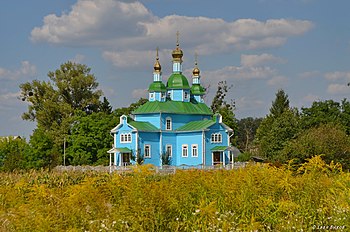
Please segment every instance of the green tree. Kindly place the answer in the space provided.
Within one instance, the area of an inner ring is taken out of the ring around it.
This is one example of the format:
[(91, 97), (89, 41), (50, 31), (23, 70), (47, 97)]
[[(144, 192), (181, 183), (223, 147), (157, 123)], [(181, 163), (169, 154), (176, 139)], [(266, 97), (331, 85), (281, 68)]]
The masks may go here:
[(288, 95), (281, 89), (279, 89), (276, 94), (276, 98), (275, 99), (272, 103), (272, 105), (270, 109), (270, 115), (274, 117), (277, 117), (283, 114), (283, 112), (289, 109), (289, 102)]
[(234, 113), (235, 105), (232, 99), (230, 103), (227, 102), (226, 99), (227, 94), (230, 90), (233, 87), (227, 85), (226, 81), (221, 81), (218, 83), (218, 87), (216, 93), (216, 94), (213, 99), (211, 106), (213, 113), (220, 113), (222, 116), (223, 123), (230, 127), (231, 128), (235, 131), (237, 130), (237, 121)]
[(328, 164), (332, 161), (341, 163), (345, 169), (350, 169), (350, 140), (342, 126), (331, 124), (325, 124), (302, 131), (298, 137), (288, 142), (282, 152), (283, 160), (295, 159), (299, 163), (303, 163), (308, 159), (316, 155), (323, 155), (322, 157)]
[(289, 107), (289, 102), (288, 95), (282, 90), (278, 90), (275, 100), (272, 102), (272, 106), (270, 109), (270, 114), (265, 117), (257, 130), (255, 142), (258, 144), (259, 150), (259, 154), (264, 157), (272, 161), (280, 161), (280, 153), (288, 141), (296, 137), (300, 130), (300, 116), (297, 109), (293, 109)]
[(67, 139), (67, 147), (66, 151), (67, 157), (67, 164), (78, 165), (107, 165), (109, 161), (109, 157), (107, 152), (112, 146), (113, 142), (113, 138), (110, 134), (110, 130), (119, 123), (119, 116), (115, 113), (109, 114), (102, 112), (87, 114), (83, 111), (81, 115), (77, 115), (74, 120), (74, 123), (71, 128), (70, 133)]
[(256, 132), (262, 120), (262, 118), (255, 118), (249, 117), (238, 120), (237, 125), (238, 125), (237, 132), (237, 147), (245, 152), (249, 152), (249, 150), (253, 147), (253, 143), (255, 138)]
[(22, 169), (26, 168), (25, 156), (28, 153), (29, 147), (25, 139), (20, 138), (6, 137), (4, 138), (0, 138), (0, 170), (5, 171), (10, 171)]
[[(102, 90), (97, 90), (98, 84), (93, 74), (90, 73), (91, 70), (85, 65), (68, 62), (61, 65), (60, 68), (53, 72), (48, 72), (49, 81), (41, 81), (35, 80), (31, 82), (27, 82), (20, 85), (21, 93), (21, 98), (29, 103), (28, 112), (23, 113), (22, 118), (26, 120), (36, 121), (39, 128), (52, 136), (56, 145), (63, 143), (63, 137), (67, 134), (72, 123), (72, 116), (78, 111), (86, 111), (88, 107), (93, 105), (100, 106), (101, 104), (99, 99), (102, 94)], [(96, 107), (97, 112), (100, 107)]]

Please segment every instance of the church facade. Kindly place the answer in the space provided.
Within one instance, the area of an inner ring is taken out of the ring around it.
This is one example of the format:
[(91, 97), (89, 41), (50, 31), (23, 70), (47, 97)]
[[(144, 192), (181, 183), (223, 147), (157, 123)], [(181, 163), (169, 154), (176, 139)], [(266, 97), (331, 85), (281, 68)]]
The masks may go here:
[(233, 134), (233, 130), (224, 124), (220, 114), (214, 114), (211, 110), (204, 102), (203, 97), (205, 90), (201, 85), (200, 80), (200, 72), (196, 61), (192, 74), (192, 84), (190, 85), (187, 78), (182, 74), (182, 61), (183, 53), (178, 43), (172, 53), (172, 72), (165, 85), (162, 80), (162, 76), (161, 67), (157, 51), (156, 61), (154, 65), (153, 80), (149, 87), (149, 101), (134, 110), (130, 116), (124, 115), (120, 116), (120, 122), (116, 127), (111, 130), (114, 140), (113, 148), (109, 151), (110, 155), (110, 165), (123, 166), (136, 163), (137, 157), (142, 157), (143, 163), (157, 166), (161, 166), (167, 164), (175, 166), (188, 165), (192, 166), (201, 165), (208, 166), (220, 164), (223, 165), (230, 163), (230, 155), (228, 149), (230, 142), (230, 138)]

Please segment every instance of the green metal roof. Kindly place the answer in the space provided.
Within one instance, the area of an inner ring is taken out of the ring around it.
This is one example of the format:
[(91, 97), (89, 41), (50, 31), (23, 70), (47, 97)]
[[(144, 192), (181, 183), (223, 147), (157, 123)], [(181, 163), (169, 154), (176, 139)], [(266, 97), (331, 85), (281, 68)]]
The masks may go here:
[(183, 74), (179, 73), (173, 73), (169, 78), (167, 82), (167, 88), (170, 89), (190, 89), (190, 87), (187, 79)]
[(193, 121), (188, 123), (183, 126), (179, 127), (176, 131), (196, 131), (206, 129), (216, 123), (212, 120), (202, 120), (200, 121)]
[(202, 103), (183, 102), (179, 101), (169, 101), (163, 102), (155, 101), (153, 102), (147, 102), (139, 107), (135, 110), (134, 109), (133, 114), (139, 114), (158, 113), (162, 112), (163, 113), (186, 114), (209, 115), (210, 115), (214, 114), (206, 104)]
[(227, 146), (215, 146), (215, 147), (210, 150), (212, 151), (224, 151), (229, 147)]
[(128, 122), (131, 126), (135, 127), (137, 130), (142, 131), (147, 131), (152, 132), (159, 131), (159, 129), (152, 124), (148, 122), (134, 121), (129, 121), (131, 122)]
[(148, 90), (150, 91), (148, 92), (166, 92), (166, 88), (164, 84), (160, 81), (156, 81), (158, 82), (152, 82), (150, 85)]
[(127, 153), (131, 152), (131, 149), (124, 147), (120, 148), (116, 148), (117, 151), (121, 153)]
[(203, 87), (199, 84), (193, 84), (191, 88), (191, 94), (198, 95), (204, 95), (205, 93), (205, 91)]

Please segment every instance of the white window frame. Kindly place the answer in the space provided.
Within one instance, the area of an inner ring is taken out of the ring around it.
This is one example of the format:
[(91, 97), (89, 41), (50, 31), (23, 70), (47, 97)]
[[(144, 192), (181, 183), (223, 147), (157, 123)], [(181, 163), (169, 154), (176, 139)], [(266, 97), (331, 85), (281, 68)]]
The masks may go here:
[(184, 91), (184, 100), (188, 100), (189, 99), (189, 95), (187, 91)]
[[(166, 151), (167, 153), (170, 149), (169, 156), (170, 157), (172, 157), (172, 145), (171, 144), (167, 144), (166, 147)], [(169, 150), (167, 149), (170, 148)]]
[(187, 144), (183, 144), (182, 147), (182, 157), (188, 157), (188, 145)]
[(120, 143), (131, 143), (132, 141), (132, 137), (131, 133), (121, 133), (120, 136)]
[(211, 143), (222, 143), (222, 134), (218, 132), (219, 133), (212, 133), (211, 136)]
[(192, 157), (198, 157), (198, 144), (192, 144), (191, 147)]
[[(149, 144), (145, 144), (144, 147), (144, 158), (151, 158), (151, 145)], [(148, 150), (148, 155), (146, 151)]]
[[(172, 118), (171, 117), (167, 117), (165, 123), (165, 129), (168, 130), (172, 130)], [(170, 121), (170, 123), (169, 126), (170, 126), (168, 129), (168, 121)]]
[(155, 97), (155, 94), (156, 93), (152, 92), (150, 94), (150, 98), (152, 101)]
[(165, 92), (161, 92), (161, 98), (164, 99), (166, 95)]

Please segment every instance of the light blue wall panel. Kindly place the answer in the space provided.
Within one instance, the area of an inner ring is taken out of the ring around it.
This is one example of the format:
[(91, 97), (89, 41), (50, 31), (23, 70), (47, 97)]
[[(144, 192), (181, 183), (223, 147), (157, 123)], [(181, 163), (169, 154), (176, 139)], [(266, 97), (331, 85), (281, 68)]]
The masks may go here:
[[(176, 149), (177, 157), (176, 164), (177, 166), (182, 165), (198, 165), (202, 164), (202, 132), (194, 132), (192, 133), (177, 133), (177, 145)], [(198, 146), (198, 157), (193, 157), (192, 154), (192, 150), (191, 148), (194, 143)], [(187, 145), (188, 147), (188, 157), (182, 157), (182, 145)]]
[(147, 144), (151, 146), (151, 157), (149, 158), (144, 157), (144, 163), (147, 164), (152, 164), (156, 166), (159, 166), (160, 164), (160, 147), (159, 143), (160, 139), (160, 133), (159, 133), (139, 132), (139, 147), (142, 155), (144, 156), (144, 146)]

